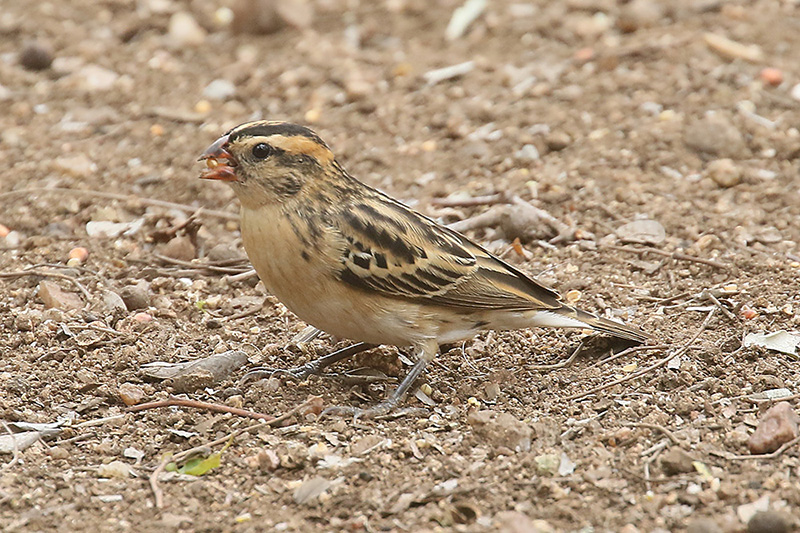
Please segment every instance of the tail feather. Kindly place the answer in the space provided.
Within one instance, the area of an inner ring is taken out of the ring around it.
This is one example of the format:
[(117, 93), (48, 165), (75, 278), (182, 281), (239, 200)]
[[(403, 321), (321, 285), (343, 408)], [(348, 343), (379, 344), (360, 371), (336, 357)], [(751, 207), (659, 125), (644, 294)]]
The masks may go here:
[(639, 343), (644, 343), (651, 339), (649, 335), (637, 328), (633, 327), (589, 313), (580, 309), (564, 306), (558, 313), (575, 318), (595, 330), (599, 332), (611, 335), (618, 338), (625, 339)]

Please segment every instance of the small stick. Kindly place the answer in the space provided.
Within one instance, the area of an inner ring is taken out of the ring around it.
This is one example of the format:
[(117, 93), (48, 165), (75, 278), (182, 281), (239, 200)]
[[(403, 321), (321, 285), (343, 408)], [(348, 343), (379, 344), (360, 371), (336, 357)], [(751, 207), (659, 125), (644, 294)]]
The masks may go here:
[(772, 453), (753, 455), (736, 455), (727, 457), (730, 460), (739, 460), (762, 459), (773, 459), (778, 457), (784, 453), (787, 450), (800, 442), (800, 436), (792, 440), (783, 444), (782, 446)]
[(712, 260), (689, 255), (678, 251), (672, 252), (668, 252), (663, 250), (652, 248), (646, 248), (610, 245), (605, 245), (604, 248), (624, 252), (639, 254), (639, 255), (650, 253), (665, 257), (671, 257), (677, 260), (681, 260), (685, 261), (698, 263), (724, 270), (728, 270), (729, 266), (719, 262)]
[[(10, 197), (40, 193), (76, 194), (75, 195), (101, 198), (113, 200), (138, 202), (144, 205), (174, 209), (192, 213), (198, 211), (200, 207), (154, 199), (128, 195), (99, 191), (92, 191), (79, 189), (61, 188), (28, 188), (0, 193), (0, 200)], [(224, 211), (203, 209), (203, 214), (227, 220), (239, 220), (239, 215)]]
[(157, 253), (152, 253), (153, 257), (167, 263), (191, 268), (199, 270), (206, 270), (230, 274), (239, 274), (243, 272), (241, 268), (224, 267), (201, 263), (197, 263), (190, 261), (186, 261), (173, 258)]
[(507, 199), (505, 195), (501, 193), (496, 194), (459, 199), (457, 198), (434, 198), (431, 202), (431, 204), (437, 207), (470, 207), (488, 205), (492, 205), (500, 203), (506, 203)]
[(156, 408), (176, 406), (194, 408), (207, 410), (215, 412), (228, 413), (239, 416), (261, 420), (273, 421), (274, 417), (265, 414), (218, 404), (211, 403), (173, 397), (163, 400), (150, 402), (130, 407), (125, 410), (128, 412), (137, 412)]
[(15, 436), (11, 429), (8, 425), (4, 420), (0, 420), (4, 428), (11, 438), (13, 449), (12, 451), (13, 455), (12, 460), (8, 463), (2, 466), (2, 470), (10, 468), (16, 464), (19, 460), (19, 453), (20, 455), (18, 444)]
[(720, 300), (713, 295), (710, 291), (704, 291), (700, 295), (706, 297), (709, 299), (730, 319), (736, 322), (740, 321), (738, 317), (725, 307), (723, 305)]
[(586, 392), (573, 395), (564, 399), (568, 401), (575, 401), (595, 394), (601, 391), (642, 376), (665, 365), (675, 357), (687, 352), (697, 339), (707, 327), (715, 313), (717, 307), (713, 307), (710, 311), (698, 330), (688, 343), (687, 343), (674, 354), (670, 354), (650, 366), (622, 378), (604, 384)]
[(229, 275), (224, 278), (227, 282), (236, 282), (245, 280), (249, 279), (253, 277), (257, 277), (258, 275), (254, 268), (239, 274)]
[(577, 356), (584, 346), (584, 342), (582, 340), (579, 345), (573, 352), (568, 359), (559, 363), (547, 365), (534, 365), (528, 368), (535, 370), (546, 370), (563, 368), (571, 364)]
[(33, 275), (66, 280), (74, 284), (83, 294), (88, 300), (91, 300), (92, 296), (90, 292), (77, 280), (74, 278), (64, 274), (53, 272), (48, 272), (31, 269), (29, 270), (25, 270), (9, 272), (0, 272), (0, 278), (21, 277)]
[(659, 350), (668, 349), (671, 345), (649, 345), (645, 346), (635, 346), (624, 350), (608, 357), (598, 362), (595, 366), (599, 366), (611, 362), (624, 356), (635, 352), (644, 351)]
[(216, 445), (231, 441), (240, 435), (267, 426), (276, 426), (308, 406), (321, 400), (317, 395), (309, 398), (304, 402), (296, 406), (282, 415), (275, 417), (264, 415), (261, 421), (248, 427), (235, 430), (226, 436), (179, 453), (172, 456), (169, 454), (165, 454), (152, 474), (149, 479), (149, 483), (154, 496), (156, 508), (163, 508), (163, 492), (158, 483), (158, 477), (164, 470), (170, 461), (178, 462), (191, 455)]
[(647, 423), (626, 423), (622, 426), (630, 427), (643, 428), (655, 430), (660, 432), (666, 436), (673, 444), (680, 446), (681, 442), (677, 438), (671, 431), (664, 427), (660, 425)]

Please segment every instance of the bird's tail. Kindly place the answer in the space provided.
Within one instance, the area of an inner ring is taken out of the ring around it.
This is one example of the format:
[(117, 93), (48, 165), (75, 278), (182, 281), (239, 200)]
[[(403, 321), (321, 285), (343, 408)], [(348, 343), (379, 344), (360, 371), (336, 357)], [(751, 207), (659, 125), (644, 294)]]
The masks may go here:
[(586, 311), (568, 306), (565, 306), (555, 312), (563, 316), (575, 319), (595, 330), (615, 337), (628, 340), (639, 343), (644, 343), (651, 338), (649, 335), (637, 328), (629, 326), (615, 321), (600, 317)]

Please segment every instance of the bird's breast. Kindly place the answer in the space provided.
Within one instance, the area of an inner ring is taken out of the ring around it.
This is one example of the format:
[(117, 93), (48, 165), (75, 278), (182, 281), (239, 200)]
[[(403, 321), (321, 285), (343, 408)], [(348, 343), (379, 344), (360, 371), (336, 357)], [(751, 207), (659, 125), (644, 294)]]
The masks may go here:
[(285, 306), (302, 320), (332, 335), (353, 340), (382, 344), (404, 345), (415, 344), (431, 334), (424, 312), (417, 304), (366, 292), (351, 287), (339, 279), (340, 257), (336, 238), (324, 231), (312, 239), (301, 225), (307, 221), (298, 220), (271, 205), (257, 209), (243, 209), (241, 219), (242, 240), (247, 254), (267, 290), (279, 299)]

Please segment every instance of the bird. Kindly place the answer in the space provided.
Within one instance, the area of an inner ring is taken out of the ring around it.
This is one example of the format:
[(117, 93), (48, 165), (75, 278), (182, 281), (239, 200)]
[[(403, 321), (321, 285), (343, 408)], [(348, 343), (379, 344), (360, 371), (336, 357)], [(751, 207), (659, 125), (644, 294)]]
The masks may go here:
[(560, 295), (470, 239), (349, 175), (320, 136), (307, 127), (289, 122), (261, 120), (243, 123), (220, 136), (198, 158), (207, 165), (199, 177), (230, 184), (240, 203), (240, 227), (244, 249), (266, 289), (303, 321), (335, 337), (357, 343), (287, 372), (296, 377), (305, 377), (358, 352), (381, 344), (412, 348), (417, 362), (387, 399), (367, 409), (343, 406), (329, 410), (367, 418), (394, 410), (437, 354), (440, 346), (467, 340), (484, 330), (511, 330), (531, 328), (587, 328), (635, 343), (644, 343), (650, 337), (640, 329), (598, 316), (568, 304)]

